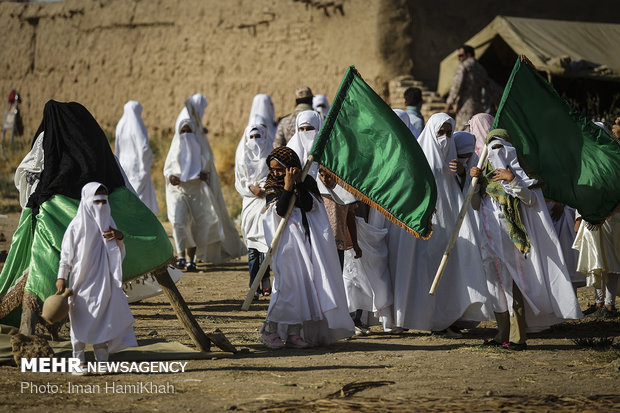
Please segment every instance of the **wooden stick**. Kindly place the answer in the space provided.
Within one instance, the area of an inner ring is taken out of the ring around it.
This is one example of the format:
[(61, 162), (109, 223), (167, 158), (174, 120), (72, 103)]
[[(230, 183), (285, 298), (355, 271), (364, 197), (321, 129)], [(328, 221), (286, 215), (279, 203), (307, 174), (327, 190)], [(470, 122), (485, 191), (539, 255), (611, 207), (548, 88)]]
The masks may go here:
[[(296, 198), (294, 192), (291, 198), (285, 215), (281, 220), (275, 233), (274, 237), (256, 276), (255, 277), (241, 309), (247, 311), (252, 301), (253, 296), (265, 273), (267, 268), (271, 263), (273, 255), (273, 252), (277, 246), (285, 228), (287, 222), (292, 212)], [(309, 155), (301, 176), (301, 181), (303, 182), (308, 173), (314, 159), (313, 155)]]
[[(429, 292), (430, 295), (434, 295), (437, 289), (439, 283), (443, 275), (449, 256), (450, 256), (456, 241), (458, 237), (461, 226), (470, 204), (476, 187), (478, 183), (478, 177), (473, 177), (471, 183), (471, 184), (464, 202), (459, 214), (452, 234), (443, 256)], [(488, 147), (485, 145), (477, 166), (480, 170), (481, 169), (488, 155)]]
[(173, 281), (168, 273), (167, 268), (163, 271), (156, 272), (154, 275), (162, 290), (168, 299), (179, 320), (198, 349), (203, 352), (210, 352), (210, 341), (197, 322), (191, 313), (188, 307)]

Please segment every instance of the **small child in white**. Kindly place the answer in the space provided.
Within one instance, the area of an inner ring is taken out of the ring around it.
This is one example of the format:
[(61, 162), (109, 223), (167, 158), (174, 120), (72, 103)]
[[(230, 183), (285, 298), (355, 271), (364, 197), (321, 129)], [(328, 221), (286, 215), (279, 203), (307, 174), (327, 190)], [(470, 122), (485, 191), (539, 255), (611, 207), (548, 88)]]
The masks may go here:
[(81, 199), (76, 216), (69, 225), (63, 238), (60, 258), (58, 278), (56, 285), (59, 294), (68, 286), (74, 293), (69, 299), (70, 307), (69, 315), (71, 339), (74, 357), (80, 359), (81, 370), (73, 374), (86, 374), (84, 351), (86, 343), (93, 344), (96, 361), (107, 361), (109, 353), (117, 352), (127, 347), (138, 346), (132, 326), (135, 320), (132, 315), (122, 289), (122, 261), (125, 255), (122, 232), (115, 228), (115, 223), (111, 216), (107, 188), (100, 183), (90, 182), (82, 188)]

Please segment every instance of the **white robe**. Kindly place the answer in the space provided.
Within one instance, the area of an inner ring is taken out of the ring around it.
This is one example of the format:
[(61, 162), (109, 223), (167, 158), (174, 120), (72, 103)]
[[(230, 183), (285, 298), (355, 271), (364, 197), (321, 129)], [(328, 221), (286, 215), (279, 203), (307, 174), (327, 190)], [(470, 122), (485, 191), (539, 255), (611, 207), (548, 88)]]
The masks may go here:
[(530, 240), (531, 249), (526, 258), (517, 249), (509, 236), (505, 220), (499, 204), (490, 196), (484, 194), (481, 201), (480, 216), (487, 241), (483, 253), (488, 280), (489, 291), (493, 299), (493, 311), (498, 312), (512, 311), (513, 300), (512, 293), (513, 281), (524, 296), (527, 331), (532, 332), (539, 331), (567, 319), (577, 319), (582, 317), (553, 225), (540, 189), (527, 188), (536, 182), (525, 175), (518, 162), (514, 148), (505, 142), (500, 141), (508, 150), (501, 163), (494, 166), (492, 153), (489, 154), (489, 161), (495, 169), (509, 167), (515, 176), (511, 183), (501, 182), (508, 194), (520, 198), (519, 211), (523, 223)]
[[(273, 293), (269, 305), (266, 321), (278, 323), (278, 334), (282, 337), (287, 337), (288, 325), (302, 324), (302, 336), (305, 341), (313, 345), (324, 345), (354, 335), (354, 325), (346, 307), (346, 296), (333, 233), (325, 209), (322, 204), (313, 197), (313, 209), (306, 213), (310, 230), (310, 242), (302, 224), (302, 216), (300, 208), (294, 208), (279, 243), (274, 252), (272, 264), (274, 275)], [(276, 204), (274, 201), (265, 212), (264, 225), (266, 241), (270, 244), (281, 219), (276, 212)]]
[[(356, 220), (358, 243), (362, 252), (362, 257), (355, 259), (355, 254), (352, 249), (346, 250), (344, 264), (343, 276), (347, 298), (349, 312), (353, 312), (359, 309), (373, 313), (374, 317), (382, 321), (384, 328), (392, 328), (392, 315), (393, 293), (392, 284), (389, 269), (387, 241), (386, 240), (388, 230), (381, 224), (374, 226), (371, 217), (368, 224), (361, 218), (357, 216)], [(382, 215), (379, 222), (383, 222)]]
[(433, 233), (429, 240), (423, 240), (415, 237), (394, 224), (389, 224), (388, 241), (389, 259), (394, 291), (394, 322), (396, 327), (429, 331), (439, 331), (445, 329), (458, 320), (477, 321), (492, 319), (492, 313), (487, 305), (488, 293), (480, 252), (475, 238), (476, 224), (471, 209), (466, 215), (454, 248), (448, 262), (442, 279), (434, 296), (428, 293), (457, 219), (464, 197), (455, 173), (449, 170), (448, 163), (457, 157), (454, 143), (448, 138), (443, 152), (438, 145), (436, 133), (445, 122), (451, 123), (454, 129), (454, 120), (446, 114), (440, 113), (431, 116), (418, 140), (432, 169), (437, 185), (437, 198), (436, 211), (432, 219)]
[(121, 166), (138, 197), (154, 214), (160, 213), (150, 174), (151, 165), (153, 160), (153, 154), (149, 144), (147, 132), (144, 124), (141, 118), (142, 106), (137, 101), (128, 101), (124, 107), (124, 114), (117, 125), (116, 130), (115, 150)]
[[(586, 223), (582, 222), (575, 238), (573, 248), (579, 251), (577, 267), (577, 271), (587, 276), (587, 285), (600, 288), (601, 284), (601, 276), (606, 273), (611, 273), (620, 274), (620, 211), (607, 218), (601, 227), (593, 230), (588, 229)], [(617, 295), (620, 295), (620, 288), (617, 288)], [(620, 276), (618, 282), (620, 287)]]
[[(266, 130), (262, 126), (250, 125), (246, 129), (242, 138), (237, 147), (235, 161), (235, 188), (242, 197), (241, 228), (243, 237), (248, 248), (253, 248), (263, 253), (267, 252), (268, 246), (265, 241), (263, 221), (263, 216), (265, 205), (265, 197), (259, 198), (250, 190), (248, 186), (258, 186), (263, 188), (269, 170), (266, 163), (266, 159), (269, 154), (272, 143), (266, 135)], [(255, 148), (250, 147), (250, 132), (255, 129), (261, 133), (261, 138), (252, 139), (256, 143)]]
[[(179, 123), (179, 129), (173, 138), (164, 166), (164, 174), (166, 181), (166, 198), (168, 218), (173, 228), (173, 236), (178, 254), (182, 255), (188, 247), (206, 248), (211, 244), (218, 244), (225, 238), (218, 215), (214, 207), (214, 197), (209, 185), (199, 179), (200, 172), (209, 173), (212, 165), (210, 153), (207, 149), (204, 141), (193, 133), (179, 134), (180, 128), (188, 119)], [(170, 176), (177, 176), (182, 182), (178, 185), (172, 185), (169, 180)]]
[(99, 211), (93, 203), (93, 197), (100, 183), (89, 183), (84, 186), (80, 203), (76, 216), (70, 223), (63, 238), (60, 259), (58, 278), (68, 279), (67, 287), (73, 291), (73, 295), (69, 297), (70, 309), (69, 314), (72, 340), (90, 344), (108, 343), (108, 352), (113, 353), (128, 347), (138, 346), (132, 326), (134, 321), (122, 288), (122, 263), (125, 253), (123, 241), (107, 241), (102, 237), (103, 230), (116, 226), (110, 214), (109, 204), (102, 205)]
[[(571, 281), (575, 287), (586, 286), (585, 276), (577, 271), (577, 266), (579, 255), (577, 251), (572, 248), (576, 235), (574, 231), (575, 219), (575, 209), (564, 204), (562, 216), (556, 221), (552, 220), (555, 231), (557, 235)], [(551, 217), (551, 211), (556, 203), (548, 202), (546, 204)]]

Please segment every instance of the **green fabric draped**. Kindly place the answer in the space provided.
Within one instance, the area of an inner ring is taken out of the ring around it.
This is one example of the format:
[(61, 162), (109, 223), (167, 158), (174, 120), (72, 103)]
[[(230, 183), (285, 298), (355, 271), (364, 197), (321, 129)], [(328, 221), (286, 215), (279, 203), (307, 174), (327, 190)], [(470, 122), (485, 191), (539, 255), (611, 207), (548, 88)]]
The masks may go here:
[[(23, 273), (25, 269), (29, 270), (25, 290), (43, 300), (56, 292), (56, 282), (62, 241), (66, 228), (77, 212), (79, 200), (60, 195), (55, 195), (41, 205), (33, 232), (31, 209), (25, 208), (12, 240), (10, 251), (0, 277), (0, 295), (5, 294)], [(173, 254), (172, 246), (162, 225), (155, 216), (134, 194), (124, 187), (119, 187), (109, 195), (112, 216), (119, 230), (123, 232), (126, 255), (122, 265), (123, 271), (123, 280), (128, 280), (144, 274), (168, 262)]]
[(593, 224), (601, 224), (620, 203), (620, 146), (618, 142), (576, 110), (557, 93), (549, 83), (528, 64), (518, 59), (511, 74), (492, 127), (506, 129), (512, 138), (521, 166), (529, 176), (538, 180), (545, 197), (576, 208), (585, 220)]
[(520, 202), (519, 198), (510, 195), (506, 193), (501, 183), (493, 181), (494, 170), (488, 161), (483, 171), (483, 179), (481, 179), (481, 186), (486, 193), (494, 198), (499, 204), (502, 210), (511, 240), (520, 252), (526, 254), (531, 250), (530, 240), (520, 216), (519, 208)]
[(347, 189), (363, 201), (376, 208), (392, 221), (418, 237), (427, 238), (432, 234), (431, 220), (437, 197), (437, 190), (434, 177), (423, 152), (412, 133), (387, 104), (364, 82), (352, 65), (347, 71), (312, 150), (312, 155)]

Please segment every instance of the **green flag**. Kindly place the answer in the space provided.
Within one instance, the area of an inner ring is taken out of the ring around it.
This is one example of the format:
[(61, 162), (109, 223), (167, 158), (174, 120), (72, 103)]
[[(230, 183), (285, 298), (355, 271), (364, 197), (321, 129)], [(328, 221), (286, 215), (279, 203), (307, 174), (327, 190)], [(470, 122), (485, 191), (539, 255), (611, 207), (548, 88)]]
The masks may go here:
[(363, 81), (352, 65), (345, 75), (312, 151), (315, 160), (324, 166), (349, 191), (364, 202), (379, 210), (390, 220), (416, 236), (426, 239), (432, 234), (431, 221), (436, 202), (437, 192), (434, 178), (425, 156), (417, 141), (408, 128), (385, 102)]
[(599, 224), (609, 216), (620, 202), (620, 144), (608, 134), (590, 121), (561, 97), (548, 82), (521, 58), (516, 62), (503, 95), (492, 129), (499, 128), (508, 130), (522, 167), (529, 176), (538, 180), (546, 197), (577, 209), (585, 220), (593, 224)]

